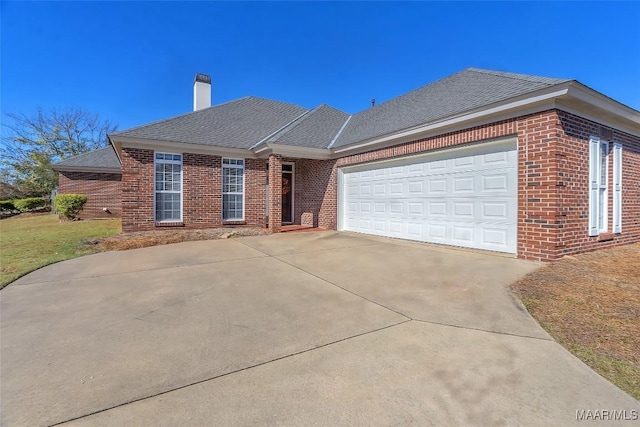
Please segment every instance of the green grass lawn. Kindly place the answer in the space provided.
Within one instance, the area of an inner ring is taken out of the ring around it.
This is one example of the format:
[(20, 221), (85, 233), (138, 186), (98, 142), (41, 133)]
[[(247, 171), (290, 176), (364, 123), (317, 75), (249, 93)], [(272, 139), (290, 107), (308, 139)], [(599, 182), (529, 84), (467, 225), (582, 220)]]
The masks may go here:
[(41, 267), (60, 261), (96, 252), (98, 245), (88, 245), (80, 242), (85, 239), (93, 239), (111, 236), (120, 233), (120, 220), (88, 220), (69, 222), (60, 222), (57, 215), (37, 215), (39, 216), (19, 217), (11, 218), (0, 221), (0, 289), (20, 277)]

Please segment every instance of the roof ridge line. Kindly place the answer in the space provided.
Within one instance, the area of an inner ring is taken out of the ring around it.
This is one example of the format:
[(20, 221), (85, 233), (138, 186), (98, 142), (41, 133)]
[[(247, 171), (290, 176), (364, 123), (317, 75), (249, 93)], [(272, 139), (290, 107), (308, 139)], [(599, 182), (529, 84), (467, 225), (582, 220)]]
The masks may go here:
[(337, 133), (334, 137), (330, 143), (326, 148), (327, 149), (331, 149), (333, 145), (341, 134), (350, 120), (353, 116), (354, 115), (349, 115), (349, 116), (345, 121), (341, 128), (339, 129)]
[(289, 122), (272, 133), (268, 135), (251, 146), (247, 149), (251, 150), (253, 149), (262, 143), (266, 141), (280, 132), (303, 117), (311, 112), (312, 110), (307, 109), (307, 110)]
[[(321, 104), (307, 111), (307, 112), (286, 125), (278, 131), (277, 131), (268, 137), (275, 137), (277, 134), (278, 139), (286, 135), (294, 129), (301, 125), (304, 121), (308, 119), (312, 114), (320, 109), (325, 104)], [(282, 132), (280, 135), (277, 133)]]
[[(470, 67), (465, 70), (506, 78), (511, 78), (511, 79), (529, 82), (532, 82), (532, 79), (520, 77), (521, 76), (529, 77), (533, 77), (537, 79), (543, 79), (561, 80), (565, 82), (572, 79), (564, 79), (552, 77), (536, 76), (519, 73), (507, 72)], [(559, 84), (561, 83), (555, 83), (553, 84), (549, 83), (542, 83), (549, 85), (547, 86), (552, 86), (555, 84)], [(538, 81), (537, 82), (541, 83), (543, 82)]]

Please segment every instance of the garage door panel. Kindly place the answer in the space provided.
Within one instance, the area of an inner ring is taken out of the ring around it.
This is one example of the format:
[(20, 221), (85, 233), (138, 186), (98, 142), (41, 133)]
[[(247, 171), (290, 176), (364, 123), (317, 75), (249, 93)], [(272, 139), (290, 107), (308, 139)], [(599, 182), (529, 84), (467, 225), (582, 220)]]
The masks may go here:
[(447, 243), (447, 231), (450, 226), (449, 224), (445, 223), (432, 222), (427, 225), (427, 230), (426, 241), (430, 241), (438, 243)]
[(464, 175), (460, 176), (453, 176), (453, 194), (466, 194), (475, 192), (476, 184), (475, 186), (476, 177), (473, 175)]
[(373, 185), (373, 194), (376, 196), (386, 196), (387, 192), (386, 183), (382, 182), (384, 183), (377, 183)]
[(509, 152), (503, 152), (505, 151), (501, 152), (491, 153), (481, 156), (480, 160), (482, 166), (498, 167), (505, 166), (509, 164)]
[(411, 216), (419, 215), (418, 216), (422, 217), (423, 213), (424, 213), (423, 204), (422, 202), (408, 202), (407, 205), (408, 214)]
[(447, 216), (447, 203), (445, 199), (432, 199), (427, 202), (428, 206), (427, 212), (430, 217), (443, 218)]
[(428, 194), (430, 195), (445, 194), (448, 188), (447, 183), (447, 179), (442, 177), (435, 178), (428, 178)]
[(494, 148), (486, 151), (477, 147), (466, 151), (439, 152), (434, 160), (415, 158), (396, 161), (397, 164), (381, 163), (369, 165), (370, 170), (344, 171), (343, 180), (342, 220), (342, 229), (359, 232), (423, 241), (515, 253), (517, 245), (517, 154), (514, 143), (500, 150)]
[(408, 192), (411, 196), (411, 194), (415, 194), (422, 195), (424, 192), (425, 185), (423, 180), (417, 180), (413, 179), (408, 181)]
[(485, 245), (493, 245), (501, 247), (507, 246), (508, 240), (508, 230), (504, 229), (492, 228), (481, 228), (482, 243)]
[(441, 173), (445, 171), (447, 171), (447, 161), (445, 160), (441, 160), (437, 161), (434, 161), (427, 163), (425, 168), (424, 168), (426, 172), (434, 174)]
[(452, 237), (451, 239), (452, 243), (461, 246), (473, 246), (474, 240), (474, 225), (455, 224), (455, 222), (452, 226)]
[(481, 212), (480, 219), (484, 221), (507, 221), (509, 218), (514, 216), (515, 212), (513, 212), (513, 204), (508, 200), (503, 201), (495, 200), (480, 200)]
[(458, 157), (453, 159), (453, 168), (456, 169), (467, 169), (474, 168), (475, 165), (476, 167), (476, 158), (472, 156), (461, 156), (463, 157)]

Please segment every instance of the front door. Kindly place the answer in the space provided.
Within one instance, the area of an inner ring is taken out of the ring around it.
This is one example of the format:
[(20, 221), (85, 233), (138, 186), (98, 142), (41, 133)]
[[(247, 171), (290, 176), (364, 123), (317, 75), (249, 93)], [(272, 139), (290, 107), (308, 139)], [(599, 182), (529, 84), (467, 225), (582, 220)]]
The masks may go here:
[(293, 223), (293, 164), (282, 164), (282, 200), (281, 204), (282, 208), (282, 223)]

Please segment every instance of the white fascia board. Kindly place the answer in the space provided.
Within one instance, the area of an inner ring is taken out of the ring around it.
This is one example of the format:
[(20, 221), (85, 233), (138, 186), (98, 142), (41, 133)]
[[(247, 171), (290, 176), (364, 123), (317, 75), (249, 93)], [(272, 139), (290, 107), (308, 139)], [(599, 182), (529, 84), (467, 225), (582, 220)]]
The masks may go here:
[(615, 123), (605, 119), (603, 117), (599, 117), (589, 113), (578, 107), (572, 106), (570, 102), (563, 102), (561, 101), (556, 103), (556, 108), (569, 113), (608, 127), (619, 130), (634, 136), (640, 138), (640, 124), (633, 129), (620, 123)]
[(286, 157), (300, 158), (322, 160), (327, 160), (332, 158), (332, 154), (328, 149), (320, 148), (315, 148), (294, 146), (270, 143), (266, 143), (254, 151), (257, 157), (264, 158), (271, 154), (277, 154)]
[(600, 93), (588, 87), (583, 85), (578, 82), (575, 82), (570, 86), (568, 96), (578, 99), (627, 120), (635, 123), (640, 127), (640, 112)]
[(56, 171), (63, 172), (77, 172), (100, 173), (106, 173), (121, 174), (121, 169), (119, 168), (89, 167), (91, 166), (64, 166), (66, 165), (56, 166), (55, 165), (51, 167)]
[(122, 164), (121, 152), (120, 151), (121, 146), (117, 144), (113, 141), (112, 140), (110, 135), (107, 135), (107, 139), (110, 146), (111, 145), (113, 147), (120, 164)]
[(112, 136), (112, 140), (117, 144), (121, 144), (121, 147), (137, 148), (158, 151), (181, 153), (188, 153), (240, 158), (258, 158), (253, 152), (247, 149), (231, 148), (212, 146), (208, 146), (197, 144), (168, 141), (164, 141), (118, 136)]

